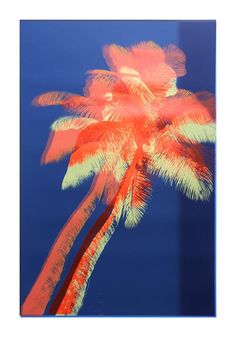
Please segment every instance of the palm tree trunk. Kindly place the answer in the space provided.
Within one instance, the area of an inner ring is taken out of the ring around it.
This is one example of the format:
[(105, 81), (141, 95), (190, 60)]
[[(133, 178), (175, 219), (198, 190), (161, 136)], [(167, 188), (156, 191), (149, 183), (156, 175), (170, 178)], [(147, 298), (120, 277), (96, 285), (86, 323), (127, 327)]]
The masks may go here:
[(93, 183), (88, 193), (78, 207), (73, 213), (59, 233), (37, 278), (21, 309), (21, 315), (27, 316), (39, 316), (43, 314), (53, 292), (55, 287), (59, 280), (63, 269), (66, 257), (70, 250), (75, 240), (83, 226), (95, 208), (96, 199), (100, 197), (103, 190), (102, 180), (98, 178)]
[(60, 305), (55, 315), (77, 315), (82, 305), (88, 281), (93, 271), (97, 261), (106, 245), (110, 239), (115, 229), (112, 225), (115, 216), (112, 211), (111, 214), (104, 224), (101, 229), (94, 238), (90, 245), (85, 252), (80, 261), (72, 278), (72, 280)]
[(82, 255), (79, 254), (77, 260), (78, 264), (68, 285), (68, 278), (65, 292), (65, 286), (59, 295), (57, 300), (52, 309), (56, 315), (77, 315), (82, 305), (87, 286), (88, 281), (103, 250), (113, 234), (115, 229), (113, 225), (115, 221), (118, 222), (121, 214), (124, 201), (129, 187), (132, 180), (133, 174), (136, 168), (136, 163), (139, 161), (142, 151), (138, 148), (131, 164), (124, 177), (121, 186), (116, 196), (111, 204), (99, 219), (89, 234), (91, 238), (91, 233), (95, 233), (95, 237), (91, 240), (83, 251)]
[(70, 285), (71, 281), (73, 281), (75, 273), (78, 269), (79, 265), (87, 250), (100, 230), (111, 214), (113, 209), (114, 204), (110, 204), (98, 219), (87, 235), (78, 253), (77, 254), (72, 266), (57, 295), (49, 310), (49, 315), (53, 315), (57, 314), (57, 312), (67, 292)]

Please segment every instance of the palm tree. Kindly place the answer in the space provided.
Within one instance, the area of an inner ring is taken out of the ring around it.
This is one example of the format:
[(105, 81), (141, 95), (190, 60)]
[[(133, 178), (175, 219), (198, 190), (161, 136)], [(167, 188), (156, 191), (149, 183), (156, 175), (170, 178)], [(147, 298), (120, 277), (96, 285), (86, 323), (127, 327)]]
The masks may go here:
[[(111, 199), (112, 192), (117, 188), (116, 181), (113, 176), (108, 176), (105, 172), (94, 178), (92, 185), (88, 193), (62, 229), (59, 233), (37, 278), (21, 309), (22, 315), (42, 315), (59, 280), (63, 269), (66, 257), (81, 229), (95, 208), (97, 199), (98, 201), (104, 192), (107, 200)], [(109, 83), (105, 80), (98, 81), (94, 78), (89, 78), (86, 85), (84, 92), (86, 96), (82, 96), (59, 92), (50, 92), (34, 98), (33, 104), (42, 106), (47, 105), (61, 105), (74, 114), (82, 113), (85, 117), (71, 116), (62, 118), (54, 122), (51, 127), (51, 133), (45, 150), (42, 156), (41, 163), (46, 164), (59, 160), (71, 153), (71, 162), (74, 158), (73, 152), (75, 148), (78, 136), (85, 129), (93, 123), (97, 123), (101, 118), (101, 113), (109, 100), (109, 94), (107, 97)], [(88, 159), (84, 159), (85, 166), (81, 169), (81, 179), (89, 177), (92, 173), (91, 168), (102, 163), (101, 157), (93, 162)], [(81, 154), (86, 156), (93, 149), (93, 144), (87, 144)], [(117, 176), (121, 173), (118, 169), (122, 165), (117, 162), (113, 160), (108, 165), (117, 164)], [(69, 186), (65, 179), (62, 185), (62, 190)], [(70, 183), (73, 185), (73, 174), (69, 174)], [(121, 148), (121, 141), (115, 145)], [(78, 184), (78, 175), (74, 183)]]
[[(134, 227), (139, 223), (145, 211), (151, 191), (151, 182), (149, 176), (153, 174), (176, 186), (188, 197), (194, 200), (208, 200), (212, 190), (212, 174), (205, 164), (203, 143), (214, 142), (215, 138), (214, 115), (214, 98), (207, 92), (195, 94), (185, 90), (177, 90), (176, 78), (185, 74), (185, 57), (182, 51), (172, 45), (163, 49), (151, 42), (145, 42), (127, 49), (113, 45), (104, 48), (104, 55), (112, 71), (92, 70), (85, 89), (85, 97), (57, 92), (48, 93), (36, 98), (35, 103), (39, 105), (50, 105), (59, 104), (81, 117), (69, 117), (58, 120), (52, 125), (53, 133), (43, 157), (44, 163), (61, 158), (65, 154), (70, 154), (68, 169), (62, 183), (62, 188), (76, 187), (87, 177), (94, 175), (96, 180), (90, 191), (86, 210), (87, 216), (91, 214), (95, 200), (103, 195), (109, 207), (97, 222), (95, 236), (90, 240), (79, 260), (78, 264), (56, 311), (57, 315), (77, 314), (82, 305), (87, 283), (98, 259), (113, 233), (122, 215), (125, 219), (125, 227)], [(58, 273), (52, 285), (45, 290), (50, 291), (44, 300), (45, 307), (61, 274), (66, 256), (81, 228), (88, 217), (83, 214), (82, 221), (74, 223), (77, 230), (72, 234), (70, 222), (59, 235), (61, 245), (65, 244), (66, 252), (57, 254), (60, 259)], [(55, 255), (52, 247), (50, 262), (47, 272), (48, 278), (54, 269)], [(64, 233), (68, 233), (66, 242), (63, 238)], [(82, 212), (80, 206), (77, 212)], [(42, 276), (45, 270), (40, 271)], [(36, 290), (39, 285), (36, 281)], [(43, 293), (38, 289), (39, 295)]]
[[(200, 124), (198, 130), (193, 132), (186, 121), (187, 117), (184, 114), (184, 119), (180, 119), (180, 117), (164, 128), (157, 130), (155, 122), (150, 122), (149, 127), (142, 132), (134, 128), (134, 133), (130, 134), (126, 155), (131, 158), (127, 160), (128, 164), (123, 175), (118, 192), (112, 202), (113, 210), (89, 245), (79, 262), (63, 299), (56, 313), (59, 315), (70, 314), (77, 314), (82, 304), (87, 282), (102, 251), (109, 240), (115, 229), (114, 222), (118, 222), (122, 213), (124, 214), (126, 227), (133, 227), (138, 224), (145, 210), (147, 201), (151, 190), (151, 184), (148, 174), (154, 174), (163, 178), (173, 184), (173, 183), (189, 197), (195, 200), (204, 200), (208, 199), (212, 190), (212, 179), (210, 171), (205, 165), (202, 155), (201, 148), (198, 143), (201, 140), (205, 142), (212, 142), (214, 139), (214, 128), (213, 124)], [(137, 141), (132, 142), (132, 138)]]

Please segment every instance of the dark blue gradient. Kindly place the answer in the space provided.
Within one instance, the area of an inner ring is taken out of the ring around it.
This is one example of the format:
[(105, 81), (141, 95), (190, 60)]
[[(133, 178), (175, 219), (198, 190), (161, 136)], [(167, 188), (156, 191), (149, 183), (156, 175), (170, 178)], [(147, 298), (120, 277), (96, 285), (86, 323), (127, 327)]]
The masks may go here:
[[(21, 21), (21, 288), (20, 297), (22, 303), (29, 292), (60, 229), (88, 190), (91, 180), (74, 190), (61, 191), (61, 183), (66, 170), (67, 160), (46, 166), (40, 166), (40, 159), (48, 138), (50, 124), (65, 113), (60, 107), (36, 108), (31, 105), (32, 99), (37, 95), (47, 91), (56, 90), (82, 93), (87, 70), (107, 68), (101, 52), (105, 44), (115, 43), (125, 46), (148, 40), (152, 40), (162, 46), (171, 43), (177, 44), (186, 52), (188, 74), (179, 80), (179, 86), (194, 91), (208, 90), (214, 92), (215, 84), (215, 22), (147, 21)], [(155, 179), (151, 198), (148, 209), (140, 225), (132, 230), (126, 230), (121, 222), (98, 262), (93, 273), (80, 315), (89, 316), (171, 316), (192, 315), (213, 316), (215, 312), (214, 305), (214, 203), (213, 199), (208, 203), (192, 202), (160, 180)], [(99, 205), (96, 211), (87, 223), (75, 243), (66, 261), (62, 281), (66, 275), (80, 246), (88, 231), (102, 212), (103, 206)], [(54, 298), (61, 285), (61, 281), (55, 291)]]

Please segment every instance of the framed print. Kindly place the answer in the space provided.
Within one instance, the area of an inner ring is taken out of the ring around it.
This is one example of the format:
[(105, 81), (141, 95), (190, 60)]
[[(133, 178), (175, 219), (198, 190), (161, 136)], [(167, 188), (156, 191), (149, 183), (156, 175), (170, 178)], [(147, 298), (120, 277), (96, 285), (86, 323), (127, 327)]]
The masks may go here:
[(20, 37), (21, 99), (21, 249), (20, 316), (139, 316), (169, 317), (194, 316), (215, 317), (215, 311), (215, 118), (215, 21), (145, 20), (22, 20)]

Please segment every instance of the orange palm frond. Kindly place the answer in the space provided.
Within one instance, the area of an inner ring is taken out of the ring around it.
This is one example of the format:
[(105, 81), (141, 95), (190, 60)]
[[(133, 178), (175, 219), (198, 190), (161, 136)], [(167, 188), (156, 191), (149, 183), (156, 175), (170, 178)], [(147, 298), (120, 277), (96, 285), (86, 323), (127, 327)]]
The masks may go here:
[(45, 149), (41, 159), (41, 162), (45, 164), (62, 159), (65, 156), (73, 152), (78, 138), (79, 133), (85, 128), (91, 124), (96, 122), (95, 120), (86, 118), (64, 117), (54, 122), (51, 128), (52, 131), (49, 137), (48, 142)]
[(123, 143), (128, 139), (129, 139), (132, 134), (132, 130), (131, 126), (127, 123), (116, 122), (108, 121), (100, 121), (100, 122), (92, 124), (84, 129), (79, 136), (76, 144), (76, 148), (78, 148), (82, 145), (91, 142), (99, 141), (103, 141), (107, 143), (114, 143), (114, 145), (119, 145)]
[[(204, 101), (200, 99), (204, 94), (201, 95), (198, 100), (197, 95), (193, 94), (188, 91), (183, 90), (179, 90), (175, 96), (168, 97), (160, 110), (158, 114), (160, 118), (167, 122), (172, 122), (176, 125), (184, 123), (191, 122), (202, 124), (208, 123), (214, 121), (213, 104), (212, 96)], [(210, 110), (210, 103), (212, 108)], [(208, 94), (207, 92), (206, 98)]]
[(65, 92), (53, 91), (52, 91), (40, 95), (34, 98), (33, 102), (33, 105), (38, 106), (44, 106), (61, 105), (69, 108), (72, 107), (78, 107), (81, 102), (83, 98), (82, 96)]
[(186, 70), (185, 66), (186, 58), (184, 52), (175, 45), (174, 44), (170, 44), (165, 48), (163, 49), (165, 54), (165, 61), (168, 65), (172, 67), (172, 68), (175, 72), (177, 77), (182, 76), (183, 76), (186, 74)]
[[(107, 62), (112, 70), (121, 74), (132, 70), (133, 77), (138, 75), (141, 82), (139, 86), (146, 85), (155, 96), (159, 98), (159, 101), (168, 94), (174, 94), (176, 91), (175, 82), (177, 77), (184, 74), (185, 68), (185, 58), (184, 54), (180, 49), (173, 45), (163, 49), (151, 41), (149, 42), (143, 42), (137, 45), (125, 48), (115, 45), (106, 46), (104, 49), (104, 55)], [(135, 78), (133, 78), (133, 90), (135, 85)], [(128, 82), (132, 82), (131, 78)], [(177, 57), (178, 62), (175, 61)], [(137, 77), (136, 79), (136, 85), (137, 83)]]

